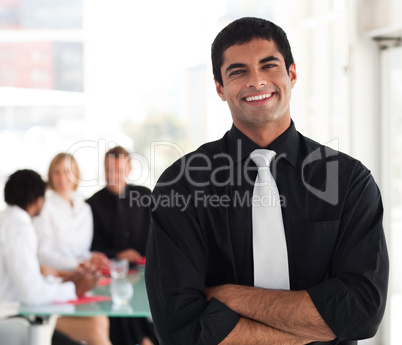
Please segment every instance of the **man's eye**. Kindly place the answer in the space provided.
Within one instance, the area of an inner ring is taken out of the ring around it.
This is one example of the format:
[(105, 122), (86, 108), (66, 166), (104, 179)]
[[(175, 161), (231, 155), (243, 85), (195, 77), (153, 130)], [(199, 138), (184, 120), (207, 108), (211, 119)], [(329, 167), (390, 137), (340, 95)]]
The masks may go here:
[(245, 71), (242, 70), (238, 70), (234, 71), (231, 73), (230, 72), (230, 76), (239, 75)]
[(263, 69), (267, 69), (272, 68), (277, 66), (274, 64), (266, 64), (268, 65), (264, 65), (263, 68)]

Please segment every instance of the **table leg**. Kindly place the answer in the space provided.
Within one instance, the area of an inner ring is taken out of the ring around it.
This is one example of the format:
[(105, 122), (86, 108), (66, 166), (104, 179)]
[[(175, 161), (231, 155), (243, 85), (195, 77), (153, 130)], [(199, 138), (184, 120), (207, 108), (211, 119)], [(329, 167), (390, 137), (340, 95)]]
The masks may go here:
[(48, 317), (44, 317), (38, 318), (31, 324), (30, 328), (29, 337), (29, 345), (51, 345), (52, 336), (54, 331), (58, 315), (55, 314)]

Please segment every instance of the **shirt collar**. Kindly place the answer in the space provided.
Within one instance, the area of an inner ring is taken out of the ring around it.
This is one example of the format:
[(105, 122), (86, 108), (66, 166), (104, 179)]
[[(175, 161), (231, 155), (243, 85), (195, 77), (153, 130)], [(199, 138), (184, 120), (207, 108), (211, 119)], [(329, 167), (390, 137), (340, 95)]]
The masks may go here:
[(110, 198), (118, 200), (119, 199), (125, 198), (126, 194), (127, 196), (129, 191), (129, 186), (127, 183), (123, 191), (118, 195), (115, 194), (108, 189), (107, 186), (104, 188), (107, 194)]
[(14, 213), (17, 217), (27, 223), (31, 223), (31, 218), (29, 214), (25, 210), (18, 206), (14, 205), (7, 205), (7, 209), (8, 209), (10, 213)]
[[(280, 156), (286, 160), (294, 167), (296, 167), (299, 148), (299, 136), (294, 124), (293, 119), (287, 130), (283, 133), (269, 145), (264, 148), (273, 150), (277, 153), (277, 157)], [(229, 155), (233, 158), (235, 162), (248, 158), (251, 152), (261, 148), (233, 125), (228, 134), (226, 143)]]
[(71, 208), (75, 211), (79, 210), (82, 206), (81, 198), (78, 196), (76, 191), (72, 191), (70, 195), (72, 203), (72, 204), (65, 199), (58, 193), (54, 190), (50, 189), (46, 191), (45, 198), (45, 202), (47, 203), (47, 207), (58, 208), (62, 205), (62, 207), (67, 207), (68, 209), (72, 209)]

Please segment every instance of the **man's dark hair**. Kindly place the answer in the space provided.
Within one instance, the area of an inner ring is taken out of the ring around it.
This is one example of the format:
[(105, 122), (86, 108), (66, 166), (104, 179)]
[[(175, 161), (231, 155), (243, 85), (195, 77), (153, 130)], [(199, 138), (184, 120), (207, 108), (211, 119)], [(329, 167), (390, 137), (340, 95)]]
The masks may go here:
[(116, 146), (106, 152), (105, 155), (105, 159), (110, 156), (114, 158), (118, 158), (121, 157), (125, 158), (129, 156), (129, 152), (121, 146)]
[(234, 21), (225, 27), (216, 37), (212, 45), (211, 53), (213, 72), (215, 80), (221, 85), (223, 86), (221, 71), (221, 67), (223, 63), (223, 54), (228, 48), (234, 45), (240, 45), (251, 41), (257, 38), (264, 39), (274, 42), (278, 50), (284, 58), (284, 59), (288, 73), (290, 67), (294, 62), (290, 45), (285, 32), (280, 27), (269, 21), (264, 19), (251, 17), (245, 17)]
[(25, 169), (23, 170), (19, 170), (12, 174), (8, 179), (5, 185), (4, 192), (4, 198), (5, 202), (9, 205), (13, 205), (18, 206), (27, 211), (28, 206), (36, 201), (40, 197), (44, 197), (46, 188), (46, 183), (44, 182), (39, 174), (32, 170)]

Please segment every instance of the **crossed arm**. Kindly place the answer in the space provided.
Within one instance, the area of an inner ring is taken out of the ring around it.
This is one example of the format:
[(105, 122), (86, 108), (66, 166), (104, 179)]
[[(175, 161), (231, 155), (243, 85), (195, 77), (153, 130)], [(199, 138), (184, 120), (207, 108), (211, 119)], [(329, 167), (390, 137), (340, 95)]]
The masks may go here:
[(315, 307), (310, 297), (306, 291), (293, 291), (271, 290), (259, 288), (228, 284), (206, 289), (208, 301), (213, 297), (225, 304), (241, 316), (240, 321), (230, 334), (223, 340), (222, 345), (231, 344), (262, 344), (268, 340), (274, 344), (304, 344), (315, 341), (330, 341), (335, 339), (335, 335), (322, 318)]

